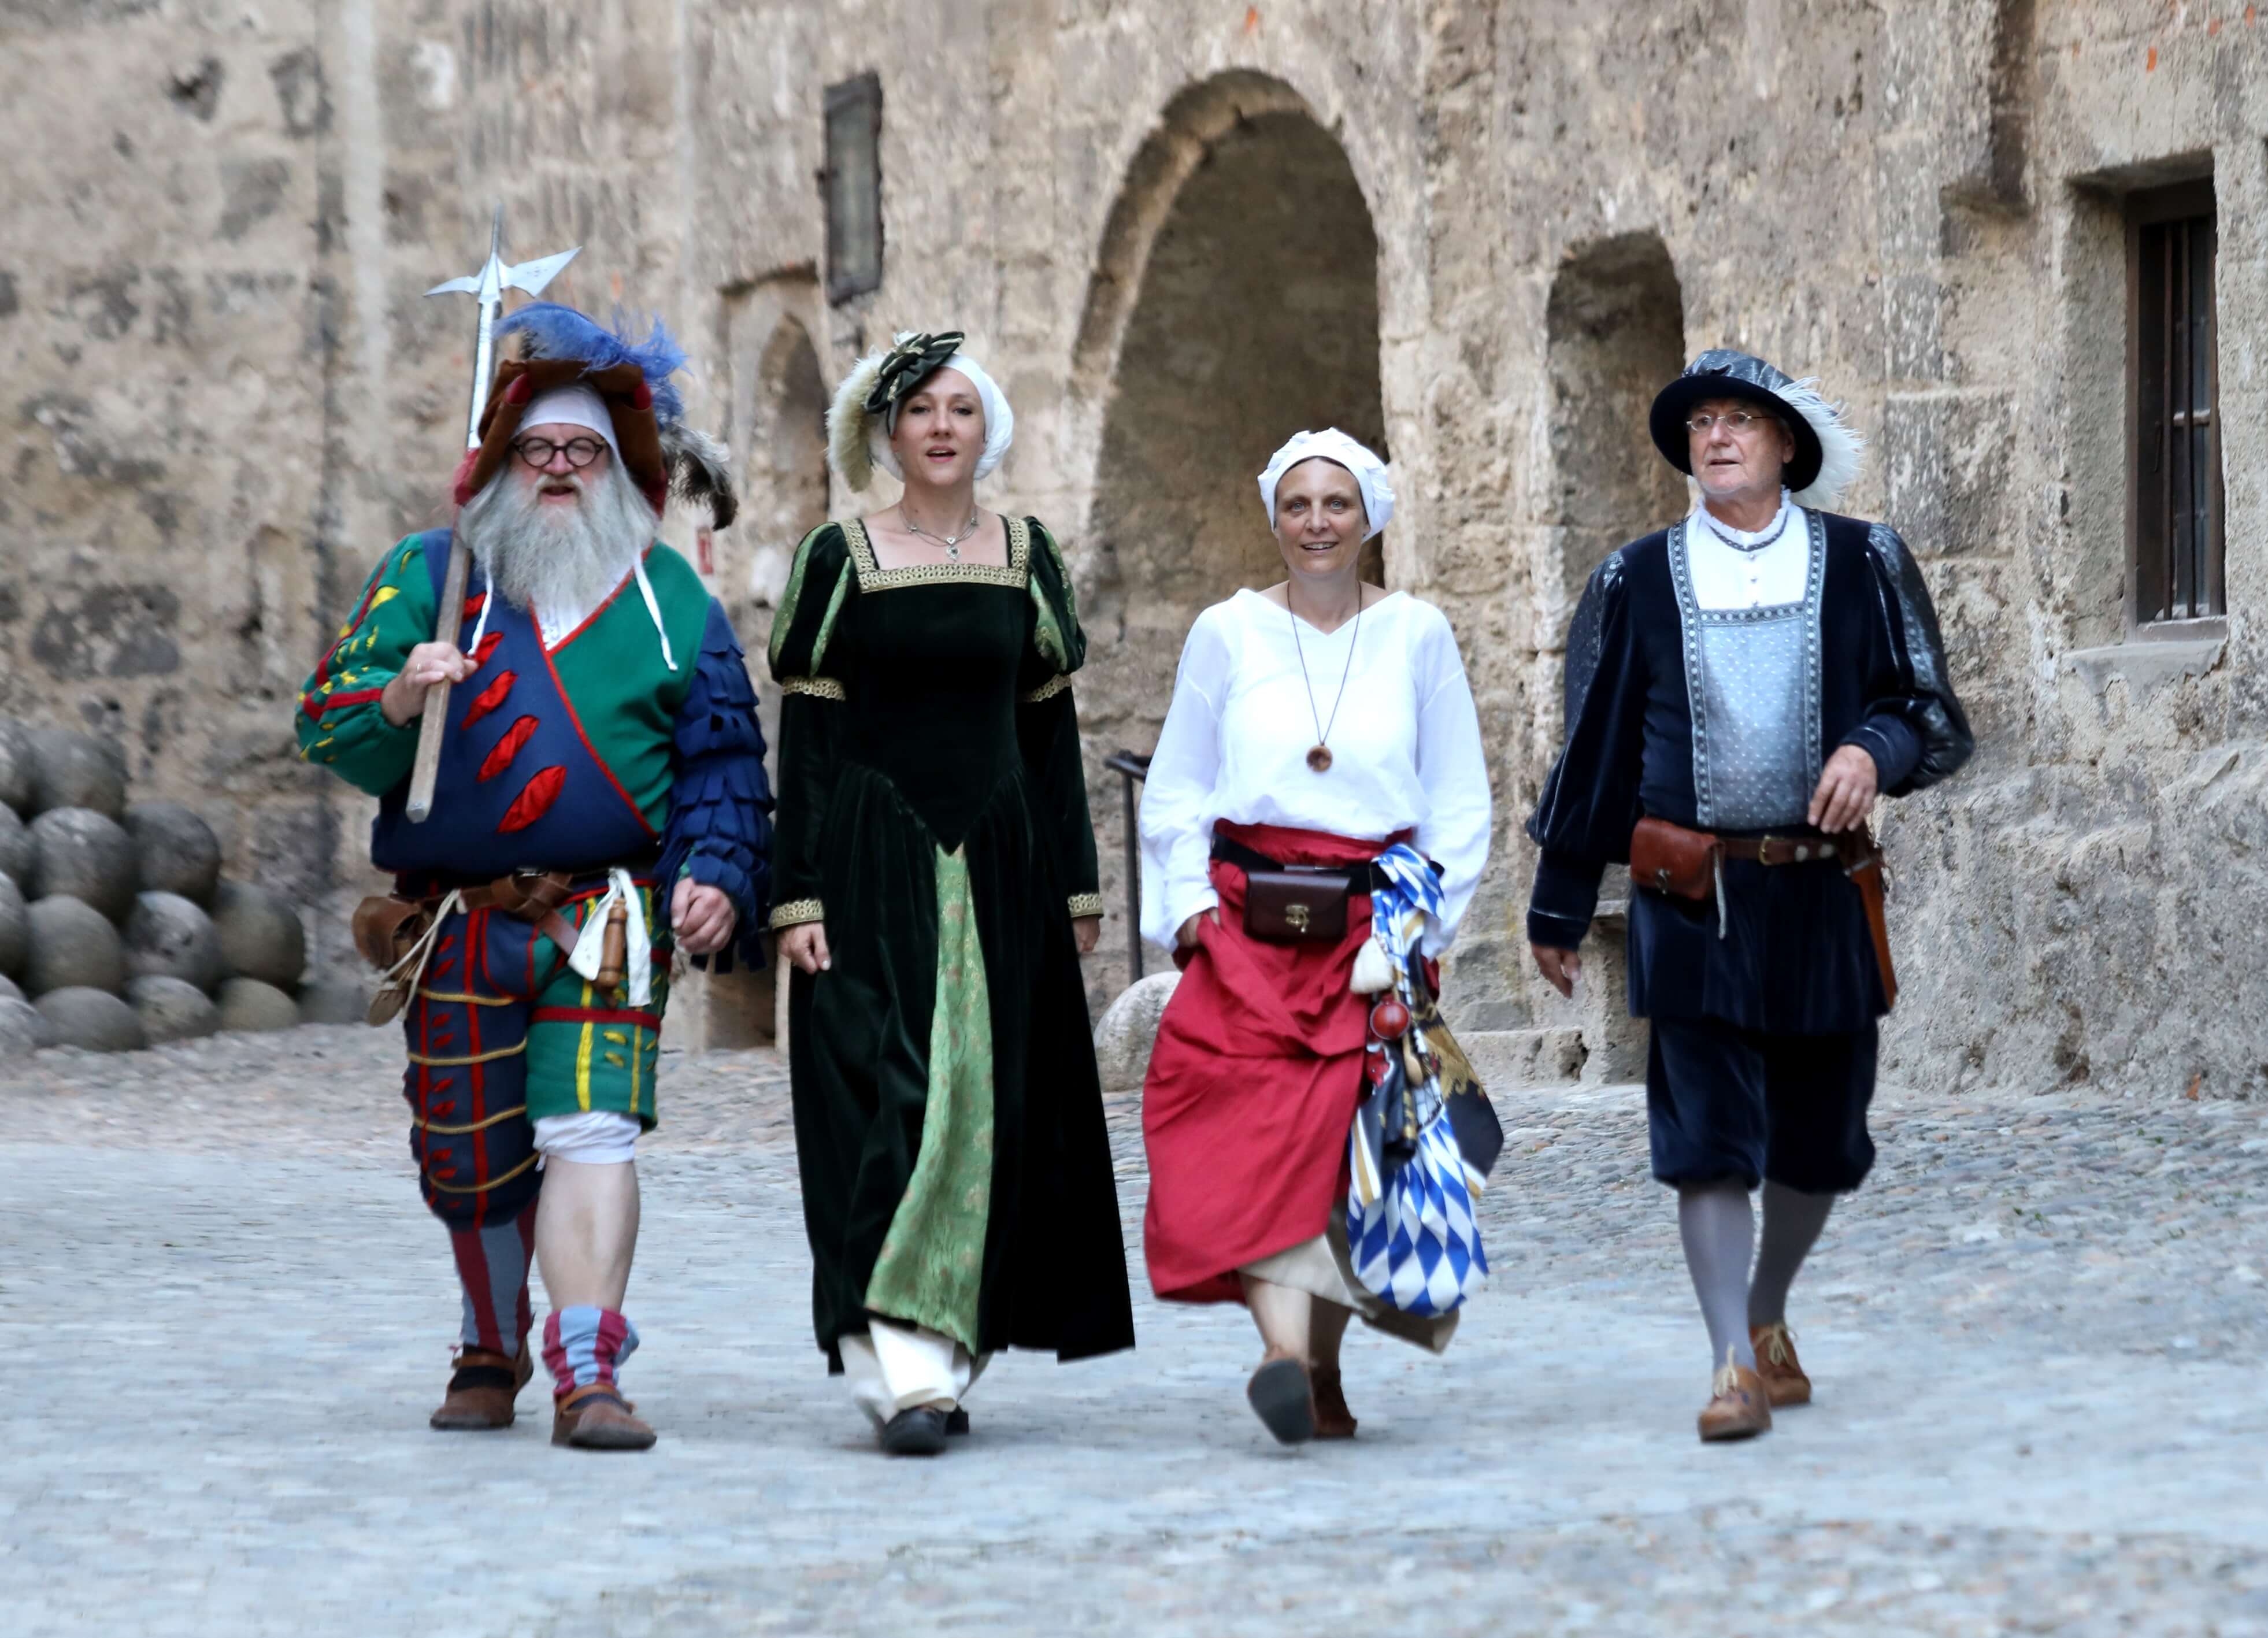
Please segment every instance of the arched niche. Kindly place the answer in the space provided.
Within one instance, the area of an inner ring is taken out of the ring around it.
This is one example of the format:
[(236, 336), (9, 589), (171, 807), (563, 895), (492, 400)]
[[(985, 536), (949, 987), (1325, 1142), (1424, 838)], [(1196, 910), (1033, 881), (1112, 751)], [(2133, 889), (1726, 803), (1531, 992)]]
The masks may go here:
[[(1288, 85), (1254, 74), (1227, 74), (1180, 95), (1135, 159), (1105, 231), (1074, 357), (1073, 392), (1100, 411), (1081, 581), (1091, 652), (1079, 703), (1092, 752), (1152, 750), (1169, 699), (1176, 659), (1195, 615), (1238, 589), (1279, 581), (1285, 572), (1260, 505), (1256, 476), (1277, 446), (1295, 431), (1336, 425), (1386, 454), (1380, 375), (1378, 247), (1371, 213), (1346, 152)], [(1126, 905), (1122, 803), (1107, 777), (1093, 786), (1108, 904)], [(1383, 541), (1373, 542), (1367, 573), (1381, 580)], [(1104, 951), (1115, 971), (1123, 952)]]
[(1643, 232), (1579, 246), (1555, 277), (1547, 308), (1550, 439), (1553, 479), (1547, 513), (1557, 531), (1560, 596), (1568, 609), (1594, 568), (1616, 547), (1675, 520), (1686, 507), (1686, 482), (1654, 449), (1646, 424), (1653, 398), (1685, 365), (1682, 291), (1667, 250), (1657, 235)]

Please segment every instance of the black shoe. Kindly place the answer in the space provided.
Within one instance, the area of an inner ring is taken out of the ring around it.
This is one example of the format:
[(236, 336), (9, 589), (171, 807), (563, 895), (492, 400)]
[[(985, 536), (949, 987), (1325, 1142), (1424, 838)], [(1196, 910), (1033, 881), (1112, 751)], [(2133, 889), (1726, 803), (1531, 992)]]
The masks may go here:
[(1305, 1442), (1315, 1435), (1309, 1376), (1300, 1361), (1287, 1356), (1271, 1354), (1252, 1376), (1248, 1387), (1248, 1399), (1261, 1420), (1279, 1442), (1289, 1445)]
[(897, 1413), (881, 1429), (879, 1440), (883, 1452), (895, 1456), (933, 1456), (945, 1451), (947, 1434), (947, 1414), (930, 1407), (917, 1407)]
[(945, 1432), (952, 1436), (968, 1435), (970, 1431), (970, 1421), (966, 1408), (957, 1407), (945, 1416)]

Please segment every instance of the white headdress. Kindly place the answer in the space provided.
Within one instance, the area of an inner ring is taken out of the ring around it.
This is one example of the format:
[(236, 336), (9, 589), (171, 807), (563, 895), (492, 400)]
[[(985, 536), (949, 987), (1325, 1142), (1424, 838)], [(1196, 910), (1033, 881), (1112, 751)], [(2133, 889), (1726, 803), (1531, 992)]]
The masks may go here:
[(993, 379), (971, 356), (959, 350), (960, 333), (898, 332), (891, 348), (873, 352), (859, 359), (838, 387), (828, 416), (829, 463), (853, 491), (865, 490), (877, 461), (894, 476), (904, 476), (888, 441), (900, 401), (941, 369), (952, 369), (964, 375), (976, 389), (985, 422), (985, 445), (974, 472), (980, 480), (996, 470), (1012, 446), (1014, 426), (1013, 410)]
[(1274, 526), (1276, 490), (1283, 475), (1300, 461), (1321, 457), (1342, 467), (1353, 476), (1361, 493), (1366, 518), (1366, 541), (1386, 528), (1394, 511), (1395, 498), (1388, 466), (1373, 451), (1336, 427), (1319, 432), (1300, 431), (1278, 450), (1258, 479), (1261, 496), (1271, 530)]

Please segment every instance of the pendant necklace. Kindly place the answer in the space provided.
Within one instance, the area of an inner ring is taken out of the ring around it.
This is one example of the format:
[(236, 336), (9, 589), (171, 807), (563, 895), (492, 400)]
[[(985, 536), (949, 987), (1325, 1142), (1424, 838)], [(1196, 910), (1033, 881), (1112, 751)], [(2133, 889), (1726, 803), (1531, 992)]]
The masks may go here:
[(912, 520), (902, 503), (900, 508), (902, 520), (909, 531), (916, 535), (933, 540), (944, 548), (948, 561), (961, 561), (959, 544), (977, 532), (981, 512), (974, 506), (967, 523), (958, 534), (951, 535), (936, 535), (924, 528)]
[(1351, 635), (1348, 656), (1331, 716), (1328, 722), (1322, 719), (1316, 705), (1300, 637), (1298, 616), (1291, 611), (1291, 587), (1285, 587), (1287, 614), (1291, 620), (1294, 643), (1316, 730), (1316, 742), (1306, 755), (1307, 766), (1318, 774), (1329, 771), (1334, 760), (1327, 742), (1351, 675), (1351, 661), (1359, 638), (1362, 601), (1359, 585), (1354, 632)]

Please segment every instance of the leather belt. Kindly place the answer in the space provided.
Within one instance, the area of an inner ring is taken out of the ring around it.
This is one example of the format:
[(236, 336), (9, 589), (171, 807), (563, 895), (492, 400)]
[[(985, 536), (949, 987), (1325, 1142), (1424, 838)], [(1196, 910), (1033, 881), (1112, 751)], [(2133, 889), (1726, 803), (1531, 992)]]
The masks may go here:
[(1871, 851), (1863, 830), (1836, 837), (1815, 833), (1791, 837), (1769, 835), (1749, 837), (1718, 835), (1726, 858), (1775, 867), (1831, 860), (1849, 865), (1865, 857)]

